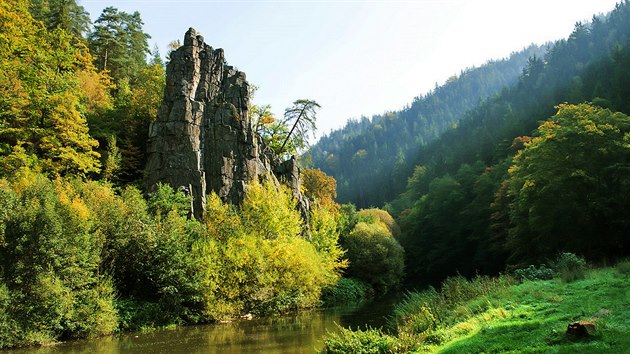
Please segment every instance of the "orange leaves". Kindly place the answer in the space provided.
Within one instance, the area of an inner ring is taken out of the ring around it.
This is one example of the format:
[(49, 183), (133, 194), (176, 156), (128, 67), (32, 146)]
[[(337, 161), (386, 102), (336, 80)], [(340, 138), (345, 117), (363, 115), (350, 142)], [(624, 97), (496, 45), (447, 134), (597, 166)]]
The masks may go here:
[(319, 169), (314, 169), (304, 168), (302, 171), (302, 176), (303, 180), (302, 183), (305, 189), (305, 195), (311, 199), (317, 200), (322, 204), (331, 206), (335, 204), (334, 199), (337, 195), (336, 188), (336, 180), (331, 176), (329, 176)]

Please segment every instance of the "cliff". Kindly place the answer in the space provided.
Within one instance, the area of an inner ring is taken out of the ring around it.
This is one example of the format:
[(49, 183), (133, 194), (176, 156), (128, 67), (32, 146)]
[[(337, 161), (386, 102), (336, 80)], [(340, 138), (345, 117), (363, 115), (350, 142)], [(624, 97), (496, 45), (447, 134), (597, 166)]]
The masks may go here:
[(193, 213), (196, 218), (201, 218), (205, 205), (206, 195), (214, 191), (226, 202), (239, 205), (245, 197), (247, 183), (262, 175), (272, 175), (289, 183), (305, 216), (309, 203), (300, 192), (300, 172), (295, 159), (282, 162), (267, 149), (252, 129), (248, 115), (249, 87), (245, 74), (226, 64), (223, 49), (214, 49), (205, 43), (203, 38), (191, 27), (185, 34), (183, 46), (172, 52), (167, 66), (164, 98), (156, 120), (150, 127), (148, 143), (148, 158), (145, 170), (145, 185), (149, 191), (159, 182), (169, 184), (193, 197)]

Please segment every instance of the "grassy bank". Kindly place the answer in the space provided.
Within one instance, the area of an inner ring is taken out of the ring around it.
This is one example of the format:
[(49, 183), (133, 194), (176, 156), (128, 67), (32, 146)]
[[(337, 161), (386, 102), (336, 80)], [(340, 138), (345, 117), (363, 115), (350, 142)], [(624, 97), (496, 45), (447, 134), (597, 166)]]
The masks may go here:
[[(460, 278), (451, 278), (444, 283), (441, 291), (431, 290), (419, 293), (412, 293), (398, 306), (392, 319), (397, 329), (397, 336), (386, 335), (379, 330), (353, 332), (345, 329), (338, 335), (332, 335), (326, 341), (326, 352), (333, 353), (353, 352), (376, 353), (401, 352), (480, 353), (528, 352), (535, 353), (620, 353), (630, 351), (630, 265), (626, 262), (614, 268), (595, 269), (584, 272), (583, 278), (568, 282), (560, 277), (548, 280), (526, 280), (520, 283), (513, 278), (505, 276), (497, 278), (477, 278), (471, 281)], [(595, 333), (585, 338), (575, 338), (566, 334), (568, 323), (585, 320), (593, 321), (596, 328)]]

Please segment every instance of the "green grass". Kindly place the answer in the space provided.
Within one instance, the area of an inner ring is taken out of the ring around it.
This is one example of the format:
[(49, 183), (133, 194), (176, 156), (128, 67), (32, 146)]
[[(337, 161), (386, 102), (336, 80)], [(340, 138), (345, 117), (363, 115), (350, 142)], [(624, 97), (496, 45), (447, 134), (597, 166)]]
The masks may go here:
[[(544, 281), (532, 281), (511, 287), (509, 292), (496, 300), (492, 309), (459, 324), (441, 329), (450, 340), (440, 345), (424, 347), (428, 350), (444, 353), (497, 353), (512, 352), (551, 353), (621, 353), (630, 351), (630, 276), (620, 274), (613, 269), (587, 271), (585, 279), (567, 283), (559, 279)], [(585, 340), (570, 339), (566, 334), (567, 325), (571, 322), (591, 319), (595, 321), (597, 330), (595, 335)], [(468, 322), (470, 330), (466, 333), (452, 335), (456, 327)], [(493, 311), (502, 310), (502, 316), (488, 316)], [(489, 320), (481, 320), (485, 315)]]
[[(398, 333), (397, 342), (390, 338), (385, 342), (391, 345), (385, 350), (372, 352), (489, 353), (630, 353), (630, 274), (614, 268), (585, 271), (584, 278), (567, 283), (560, 278), (549, 280), (526, 281), (518, 285), (507, 276), (496, 279), (478, 278), (467, 282), (460, 278), (449, 280), (450, 284), (439, 292), (432, 290), (427, 293), (413, 293), (398, 307), (393, 320), (397, 322)], [(593, 320), (596, 325), (596, 334), (586, 339), (576, 339), (566, 336), (566, 330), (569, 323), (582, 320)], [(378, 341), (374, 332), (363, 334), (359, 332), (357, 336), (369, 337), (370, 342)], [(432, 321), (430, 326), (425, 325), (427, 317)], [(336, 344), (344, 338), (333, 338)]]

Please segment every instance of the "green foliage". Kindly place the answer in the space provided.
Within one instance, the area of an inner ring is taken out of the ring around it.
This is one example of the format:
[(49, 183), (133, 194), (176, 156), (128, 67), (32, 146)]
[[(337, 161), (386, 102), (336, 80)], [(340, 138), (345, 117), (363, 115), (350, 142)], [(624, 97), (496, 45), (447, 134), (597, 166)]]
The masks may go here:
[(302, 219), (296, 207), (297, 203), (293, 198), (290, 190), (284, 186), (275, 183), (271, 181), (263, 183), (255, 182), (248, 186), (247, 193), (241, 209), (241, 213), (244, 227), (250, 232), (260, 238), (272, 240), (275, 239), (288, 239), (296, 237), (300, 235), (302, 231)]
[(502, 169), (507, 164), (501, 164), (493, 168), (486, 168), (480, 161), (472, 165), (462, 165), (454, 176), (448, 175), (431, 179), (426, 192), (415, 202), (414, 206), (401, 214), (399, 220), (402, 230), (400, 241), (406, 252), (406, 272), (410, 280), (426, 282), (434, 285), (449, 276), (460, 274), (471, 277), (478, 273), (491, 273), (500, 271), (504, 266), (504, 257), (500, 252), (492, 233), (491, 206), (495, 191), (499, 188), (501, 179), (505, 173)]
[(562, 252), (551, 264), (551, 266), (563, 281), (567, 282), (571, 282), (585, 277), (586, 269), (586, 262), (584, 258), (568, 252)]
[(318, 252), (323, 257), (325, 264), (330, 266), (331, 277), (333, 277), (347, 267), (347, 262), (342, 260), (345, 253), (339, 243), (340, 233), (338, 227), (338, 223), (339, 213), (335, 204), (320, 204), (316, 202), (311, 205), (311, 214), (309, 220), (309, 225), (310, 241)]
[(80, 103), (83, 93), (81, 89), (79, 77), (81, 73), (92, 71), (91, 58), (86, 47), (60, 28), (50, 32), (30, 16), (24, 2), (4, 2), (0, 3), (0, 48), (4, 54), (0, 60), (0, 116), (2, 123), (0, 127), (0, 164), (11, 168), (12, 163), (21, 160), (20, 164), (29, 166), (31, 162), (38, 161), (43, 170), (53, 175), (77, 174), (82, 175), (99, 171), (99, 154), (94, 150), (99, 144), (89, 135), (83, 107)]
[(521, 281), (548, 280), (554, 278), (554, 270), (543, 265), (538, 266), (530, 265), (525, 268), (521, 268), (514, 270), (514, 274), (515, 278)]
[[(222, 203), (216, 195), (209, 196), (204, 220), (209, 234), (197, 240), (193, 249), (201, 255), (200, 274), (204, 300), (204, 313), (211, 318), (220, 319), (244, 313), (266, 314), (313, 306), (318, 304), (322, 289), (337, 282), (339, 268), (344, 264), (339, 262), (340, 250), (334, 243), (338, 235), (334, 229), (335, 222), (324, 210), (314, 210), (312, 233), (312, 243), (301, 237), (302, 222), (290, 192), (286, 187), (269, 182), (250, 184), (246, 198), (239, 212)], [(205, 263), (204, 259), (212, 260), (213, 264)]]
[[(513, 54), (507, 59), (491, 61), (477, 68), (466, 69), (444, 84), (425, 94), (417, 97), (407, 107), (397, 111), (348, 121), (344, 127), (321, 137), (310, 153), (315, 167), (334, 177), (337, 181), (338, 202), (346, 203), (351, 202), (362, 208), (382, 205), (404, 191), (408, 179), (412, 174), (416, 165), (428, 166), (430, 164), (417, 162), (419, 158), (429, 157), (434, 155), (419, 154), (419, 147), (429, 144), (466, 118), (466, 112), (474, 108), (482, 101), (500, 93), (505, 87), (509, 87), (516, 83), (528, 58), (534, 55), (542, 56), (547, 48), (532, 46)], [(459, 138), (458, 142), (470, 140), (468, 138)]]
[(155, 188), (155, 192), (150, 195), (148, 202), (148, 209), (151, 214), (157, 216), (166, 216), (169, 212), (173, 211), (181, 216), (186, 216), (190, 213), (192, 200), (192, 197), (184, 195), (184, 192), (172, 190), (174, 189), (166, 184), (158, 183)]
[(113, 284), (99, 273), (100, 254), (103, 247), (103, 241), (95, 231), (96, 217), (89, 209), (73, 183), (60, 181), (53, 183), (40, 174), (24, 171), (14, 177), (14, 182), (4, 184), (4, 195), (12, 195), (8, 200), (13, 200), (11, 213), (1, 212), (5, 216), (4, 241), (0, 247), (1, 270), (6, 292), (10, 293), (11, 305), (4, 310), (5, 326), (17, 329), (13, 337), (5, 337), (5, 346), (52, 341), (56, 339), (88, 337), (110, 334), (116, 329), (117, 315), (113, 305), (114, 293)]
[(358, 222), (358, 214), (355, 205), (349, 203), (347, 204), (342, 204), (340, 207), (340, 215), (338, 219), (338, 228), (340, 232), (341, 237), (346, 237)]
[(630, 273), (630, 259), (626, 259), (619, 261), (615, 266), (615, 268), (620, 274), (625, 275), (629, 275)]
[[(527, 281), (517, 284), (509, 277), (489, 278), (483, 277), (467, 281), (460, 277), (447, 280), (439, 292), (431, 288), (426, 291), (409, 293), (401, 303), (396, 306), (393, 318), (397, 327), (397, 338), (391, 338), (381, 333), (352, 332), (346, 329), (338, 335), (329, 335), (334, 348), (350, 348), (351, 344), (361, 349), (361, 342), (356, 338), (369, 337), (369, 343), (380, 343), (384, 341), (398, 341), (399, 346), (390, 348), (390, 352), (438, 352), (443, 353), (512, 352), (530, 351), (541, 352), (622, 352), (630, 343), (627, 298), (626, 294), (630, 286), (626, 276), (620, 276), (611, 269), (591, 270), (587, 278), (568, 283), (558, 279), (542, 281)], [(581, 320), (588, 320), (595, 323), (597, 333), (585, 341), (574, 341), (566, 336), (567, 323)]]
[(398, 237), (400, 234), (400, 228), (392, 216), (386, 211), (381, 209), (375, 208), (368, 209), (363, 209), (358, 212), (358, 220), (369, 223), (376, 223), (378, 222), (383, 223), (394, 237)]
[(352, 331), (352, 330), (339, 327), (338, 330), (340, 332), (330, 334), (324, 341), (325, 346), (321, 353), (338, 354), (356, 353), (367, 354), (375, 354), (398, 353), (399, 341), (397, 338), (383, 333), (380, 329), (372, 329)]
[(90, 49), (95, 57), (96, 66), (103, 71), (109, 71), (117, 83), (124, 78), (129, 78), (138, 73), (146, 66), (145, 56), (149, 54), (148, 41), (150, 36), (142, 31), (143, 22), (138, 11), (130, 14), (110, 6), (106, 8), (95, 22), (93, 30), (88, 37)]
[(88, 31), (91, 22), (88, 14), (85, 9), (74, 0), (30, 0), (29, 12), (37, 20), (42, 21), (48, 30), (52, 31), (58, 28), (72, 34), (76, 37), (82, 39), (83, 35)]
[(191, 251), (193, 242), (201, 236), (202, 231), (200, 225), (196, 222), (189, 221), (174, 208), (167, 215), (156, 222), (155, 227), (154, 243), (147, 245), (150, 247), (147, 253), (145, 268), (142, 274), (150, 288), (144, 290), (146, 298), (158, 301), (162, 312), (161, 316), (164, 324), (177, 323), (197, 323), (203, 308), (202, 301), (202, 289), (199, 283), (198, 275), (199, 265), (199, 255)]
[(363, 281), (355, 278), (342, 278), (334, 285), (323, 289), (322, 299), (325, 304), (330, 306), (345, 303), (358, 302), (370, 298), (375, 294), (371, 286)]
[(279, 156), (286, 156), (296, 154), (301, 150), (307, 147), (309, 135), (315, 132), (316, 128), (316, 111), (321, 107), (318, 103), (312, 100), (304, 99), (300, 99), (293, 102), (291, 107), (286, 108), (283, 120), (277, 120), (270, 115), (269, 106), (259, 107), (255, 105), (252, 109), (254, 117), (253, 124), (253, 128), (261, 137), (267, 146)]
[(572, 252), (586, 254), (591, 258), (600, 258), (604, 255), (617, 256), (624, 248), (628, 218), (618, 208), (628, 202), (623, 196), (630, 192), (630, 185), (624, 182), (630, 179), (625, 161), (630, 157), (630, 148), (627, 141), (630, 124), (628, 116), (588, 104), (558, 106), (557, 114), (537, 128), (537, 136), (518, 153), (510, 170), (508, 195), (513, 198), (510, 204), (510, 221), (512, 226), (507, 245), (512, 251), (514, 259), (521, 259), (533, 254), (540, 256), (551, 256), (563, 247)]
[(404, 250), (394, 238), (385, 224), (378, 222), (370, 224), (363, 222), (358, 222), (348, 236), (344, 238), (343, 246), (347, 251), (346, 255), (350, 263), (347, 273), (350, 277), (355, 277), (372, 285), (379, 293), (383, 293), (398, 286), (403, 275), (404, 267)]
[(166, 319), (163, 315), (163, 309), (158, 303), (154, 302), (139, 300), (132, 298), (120, 298), (115, 301), (116, 308), (119, 314), (119, 329), (127, 331), (136, 331), (156, 327), (170, 323), (168, 321), (173, 319), (168, 318), (169, 312)]
[(16, 345), (23, 336), (22, 330), (16, 320), (11, 313), (14, 302), (11, 297), (11, 294), (3, 280), (0, 284), (0, 348), (4, 348)]
[(113, 135), (108, 138), (107, 145), (107, 153), (105, 157), (105, 161), (103, 165), (103, 178), (106, 180), (113, 180), (117, 175), (120, 168), (121, 159), (121, 155), (116, 142), (116, 137)]

